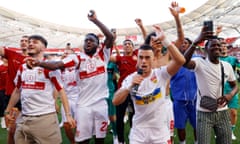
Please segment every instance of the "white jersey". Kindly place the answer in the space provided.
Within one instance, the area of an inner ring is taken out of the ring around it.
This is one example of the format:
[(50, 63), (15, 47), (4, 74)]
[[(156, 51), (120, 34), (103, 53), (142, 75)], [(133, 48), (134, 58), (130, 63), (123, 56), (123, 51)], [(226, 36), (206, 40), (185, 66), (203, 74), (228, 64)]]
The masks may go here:
[[(206, 95), (206, 96), (210, 96), (216, 99), (222, 96), (222, 86), (221, 67), (221, 63), (217, 64), (211, 63), (207, 58), (206, 60), (202, 58), (195, 58), (191, 59), (194, 60), (196, 64), (194, 71), (195, 71), (198, 88), (199, 89), (197, 101), (197, 110), (208, 112), (210, 111), (201, 107), (200, 106), (200, 100), (202, 95), (203, 96)], [(231, 65), (229, 63), (222, 61), (220, 62), (223, 64), (224, 70), (224, 83), (227, 81), (235, 81), (236, 79), (234, 72)], [(222, 108), (218, 108), (217, 112), (218, 111), (227, 109), (227, 104), (226, 106)], [(201, 95), (200, 97), (200, 92), (201, 94)]]
[[(66, 67), (65, 69), (61, 70), (61, 78), (63, 82), (64, 88), (65, 91), (67, 96), (70, 109), (70, 112), (72, 116), (75, 116), (76, 103), (78, 95), (79, 95), (80, 91), (79, 87), (77, 85), (77, 74), (76, 67), (74, 66), (70, 67)], [(67, 121), (64, 109), (62, 104), (61, 109), (62, 121), (64, 122), (68, 122)]]
[(168, 113), (168, 117), (167, 115), (168, 119), (168, 123), (169, 121), (168, 127), (170, 131), (171, 136), (174, 136), (174, 118), (173, 107), (173, 103), (170, 97), (171, 96), (166, 96), (165, 101), (165, 103), (164, 103), (167, 110), (166, 110)]
[(105, 100), (108, 96), (107, 77), (107, 66), (110, 56), (110, 49), (104, 48), (102, 48), (96, 53), (91, 57), (85, 54), (86, 53), (81, 53), (78, 55), (70, 55), (64, 59), (63, 60), (65, 67), (74, 66), (78, 68), (77, 80), (79, 89), (80, 89), (80, 93), (77, 102), (77, 104), (84, 107), (93, 105), (96, 103), (103, 102), (103, 104), (105, 104)]
[[(138, 128), (142, 127), (158, 129), (164, 134), (167, 133), (170, 135), (169, 128), (168, 113), (167, 108), (164, 103), (165, 103), (166, 90), (167, 80), (171, 77), (167, 72), (166, 67), (162, 67), (157, 69), (153, 69), (150, 75), (143, 80), (139, 86), (138, 91), (136, 96), (131, 96), (132, 99), (134, 104), (135, 112), (135, 113), (133, 117), (133, 124), (132, 128)], [(130, 74), (122, 83), (122, 88), (126, 88), (130, 86), (132, 81), (133, 75), (137, 73)]]
[(56, 111), (55, 108), (55, 100), (53, 96), (54, 85), (58, 91), (62, 89), (63, 87), (60, 76), (60, 71), (50, 71), (46, 69), (39, 67), (35, 67), (31, 69), (27, 68), (26, 64), (22, 64), (24, 65), (21, 65), (17, 72), (17, 74), (15, 78), (15, 84), (20, 91), (21, 100), (22, 108), (22, 114), (27, 115), (33, 116), (51, 113)]
[(76, 67), (74, 66), (70, 67), (68, 67), (62, 70), (61, 71), (61, 78), (63, 82), (65, 92), (66, 92), (68, 99), (69, 100), (71, 100), (76, 102), (78, 96), (80, 91), (79, 87), (77, 85), (77, 74)]

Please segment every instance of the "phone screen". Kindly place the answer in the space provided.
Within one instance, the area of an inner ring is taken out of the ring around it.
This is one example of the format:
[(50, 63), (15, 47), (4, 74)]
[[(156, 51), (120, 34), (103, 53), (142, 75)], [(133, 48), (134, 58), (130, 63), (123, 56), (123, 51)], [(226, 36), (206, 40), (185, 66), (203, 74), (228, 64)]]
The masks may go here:
[(207, 26), (207, 31), (213, 31), (213, 21), (209, 20), (210, 21), (204, 21), (204, 26)]

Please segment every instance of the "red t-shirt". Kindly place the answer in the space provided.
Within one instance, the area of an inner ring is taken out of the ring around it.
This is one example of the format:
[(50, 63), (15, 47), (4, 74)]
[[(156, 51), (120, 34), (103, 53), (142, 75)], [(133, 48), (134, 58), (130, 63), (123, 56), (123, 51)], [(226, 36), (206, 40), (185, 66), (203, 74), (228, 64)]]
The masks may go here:
[(116, 56), (116, 63), (118, 67), (120, 73), (120, 77), (118, 83), (118, 88), (120, 88), (123, 80), (130, 74), (136, 71), (136, 68), (137, 60), (133, 59), (133, 56)]
[(14, 82), (15, 77), (18, 69), (21, 64), (22, 64), (24, 59), (26, 59), (24, 58), (26, 57), (21, 54), (9, 49), (5, 48), (4, 51), (5, 49), (4, 53), (4, 57), (8, 60), (8, 78), (6, 84), (6, 90), (5, 94), (10, 96), (13, 91), (15, 87)]
[(8, 71), (7, 73), (8, 67), (4, 65), (0, 65), (0, 90), (5, 90), (7, 77)]

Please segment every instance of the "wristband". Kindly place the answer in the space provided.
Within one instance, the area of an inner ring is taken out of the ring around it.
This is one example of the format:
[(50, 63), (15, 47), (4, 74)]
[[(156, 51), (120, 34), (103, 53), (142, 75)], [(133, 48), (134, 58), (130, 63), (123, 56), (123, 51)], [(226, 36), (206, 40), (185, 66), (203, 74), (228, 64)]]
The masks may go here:
[(163, 40), (162, 41), (163, 46), (168, 48), (172, 43), (171, 41), (170, 41), (166, 38)]

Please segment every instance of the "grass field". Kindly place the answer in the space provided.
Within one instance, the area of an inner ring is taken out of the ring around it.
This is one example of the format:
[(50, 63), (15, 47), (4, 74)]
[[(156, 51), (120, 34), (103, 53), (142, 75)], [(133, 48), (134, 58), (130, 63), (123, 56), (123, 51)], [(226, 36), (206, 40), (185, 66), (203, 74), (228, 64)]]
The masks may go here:
[[(237, 125), (235, 131), (235, 135), (237, 138), (237, 140), (233, 141), (233, 144), (240, 144), (240, 108), (238, 111), (238, 120)], [(194, 140), (192, 132), (192, 128), (188, 125), (187, 126), (187, 134), (186, 138), (187, 144), (193, 144), (194, 142)], [(0, 144), (6, 144), (7, 134), (7, 130), (5, 129), (0, 128)], [(112, 144), (112, 137), (113, 137), (111, 132), (110, 131), (111, 128), (109, 126), (107, 136), (105, 140), (105, 144)], [(126, 144), (129, 144), (128, 140), (128, 136), (130, 127), (128, 121), (125, 125), (125, 132)], [(63, 128), (61, 128), (62, 133), (63, 143), (61, 144), (69, 144), (68, 140), (65, 135)], [(178, 144), (178, 140), (176, 131), (175, 130), (174, 143), (177, 144)], [(213, 135), (212, 134), (212, 139), (211, 144), (215, 144), (215, 143)], [(92, 142), (91, 140), (91, 144), (94, 144), (93, 140)]]

